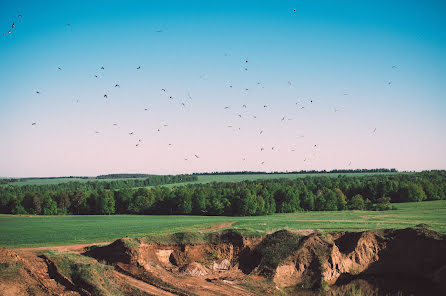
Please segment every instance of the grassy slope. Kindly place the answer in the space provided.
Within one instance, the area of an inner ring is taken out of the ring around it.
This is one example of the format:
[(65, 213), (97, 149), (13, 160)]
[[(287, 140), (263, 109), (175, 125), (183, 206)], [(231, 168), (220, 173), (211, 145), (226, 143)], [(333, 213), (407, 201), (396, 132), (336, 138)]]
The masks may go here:
[(284, 228), (292, 230), (303, 229), (344, 230), (361, 230), (383, 228), (403, 228), (425, 223), (431, 225), (434, 230), (446, 232), (446, 200), (428, 202), (396, 204), (398, 210), (381, 212), (363, 211), (309, 212), (253, 217), (216, 217), (194, 216), (150, 216), (128, 215), (104, 216), (22, 216), (4, 215), (0, 216), (0, 246), (14, 247), (58, 245), (107, 241), (126, 236), (133, 237), (156, 234), (198, 230), (213, 224), (230, 221), (235, 222), (233, 227), (269, 232)]
[[(352, 173), (344, 174), (332, 173), (310, 174), (258, 174), (236, 175), (198, 175), (198, 181), (187, 182), (181, 183), (164, 185), (171, 187), (180, 184), (202, 183), (217, 182), (238, 182), (246, 180), (270, 179), (285, 178), (301, 178), (309, 176), (321, 176), (336, 177), (339, 175), (353, 176), (357, 176), (379, 174), (402, 174), (400, 173)], [(66, 183), (72, 181), (86, 182), (89, 181), (97, 181), (101, 182), (103, 181), (122, 180), (124, 179), (92, 179), (70, 178), (57, 178), (53, 179), (30, 179), (23, 181), (12, 183), (9, 185), (40, 185), (53, 184)]]

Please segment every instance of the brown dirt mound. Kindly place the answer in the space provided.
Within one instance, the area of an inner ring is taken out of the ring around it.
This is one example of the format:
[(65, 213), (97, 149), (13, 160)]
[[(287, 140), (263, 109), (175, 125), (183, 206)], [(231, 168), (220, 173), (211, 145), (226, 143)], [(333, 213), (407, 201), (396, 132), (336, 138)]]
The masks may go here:
[[(155, 243), (144, 238), (133, 239), (123, 238), (103, 247), (91, 247), (84, 254), (113, 266), (116, 277), (127, 279), (137, 288), (150, 294), (157, 290), (160, 295), (245, 295), (274, 294), (278, 289), (285, 293), (311, 295), (311, 291), (302, 289), (315, 289), (328, 288), (325, 295), (360, 295), (379, 295), (401, 291), (400, 295), (408, 295), (426, 291), (433, 295), (445, 293), (446, 289), (446, 240), (445, 236), (425, 228), (411, 229), (355, 232), (318, 233), (302, 234), (283, 230), (258, 238), (245, 238), (235, 231), (227, 230), (216, 233), (203, 234), (199, 237), (189, 234), (180, 234), (170, 237), (171, 243)], [(14, 280), (0, 280), (0, 295), (24, 294), (28, 288), (35, 289), (35, 295), (71, 295), (82, 294), (83, 290), (64, 282), (64, 278), (58, 278), (57, 261), (53, 267), (41, 257), (0, 248), (0, 265), (8, 269), (19, 261), (18, 273), (10, 279), (20, 278), (14, 289), (4, 292), (5, 286)], [(14, 274), (14, 268), (8, 272)], [(51, 278), (56, 280), (50, 283)], [(388, 287), (391, 282), (394, 286)]]
[(50, 269), (44, 259), (28, 253), (20, 254), (12, 250), (0, 247), (0, 294), (5, 296), (14, 295), (79, 295), (76, 290), (65, 286), (52, 278)]
[(206, 268), (202, 265), (201, 264), (196, 262), (192, 262), (181, 267), (179, 270), (180, 273), (185, 275), (194, 276), (204, 276), (208, 274), (208, 272)]

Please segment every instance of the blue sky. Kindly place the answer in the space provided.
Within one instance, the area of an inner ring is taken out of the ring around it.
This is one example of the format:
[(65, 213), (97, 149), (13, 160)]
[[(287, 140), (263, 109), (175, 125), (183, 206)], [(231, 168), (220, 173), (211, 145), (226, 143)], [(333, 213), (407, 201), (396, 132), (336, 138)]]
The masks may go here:
[[(446, 53), (446, 3), (440, 1), (228, 1), (1, 1), (0, 9), (0, 176), (32, 176), (93, 175), (118, 172), (175, 173), (206, 171), (263, 170), (269, 171), (280, 170), (393, 167), (402, 170), (444, 169), (446, 165), (445, 111)], [(13, 22), (16, 26), (7, 34)]]

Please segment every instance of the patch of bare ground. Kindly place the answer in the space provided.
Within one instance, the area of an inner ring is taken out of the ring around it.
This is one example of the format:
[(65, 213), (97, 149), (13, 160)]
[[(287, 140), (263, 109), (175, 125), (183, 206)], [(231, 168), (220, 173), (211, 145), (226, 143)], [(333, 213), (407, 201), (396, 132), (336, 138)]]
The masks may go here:
[(85, 252), (85, 248), (97, 245), (107, 245), (111, 243), (113, 243), (109, 241), (107, 242), (94, 243), (84, 244), (77, 244), (58, 246), (52, 246), (32, 247), (20, 248), (14, 249), (18, 252), (39, 252), (51, 250), (64, 252), (81, 253)]
[[(417, 295), (418, 291), (427, 291), (432, 295), (444, 294), (446, 290), (446, 239), (444, 235), (423, 228), (415, 229), (408, 228), (400, 230), (325, 233), (304, 231), (299, 233), (282, 230), (260, 237), (244, 237), (240, 232), (229, 229), (217, 232), (200, 233), (196, 235), (178, 234), (163, 242), (155, 242), (148, 238), (124, 238), (107, 245), (86, 248), (86, 252), (76, 256), (89, 259), (104, 267), (112, 285), (122, 295), (273, 295), (278, 293), (297, 295), (316, 295), (322, 289), (326, 295), (382, 295), (396, 291), (402, 295)], [(0, 262), (21, 261), (24, 266), (19, 271), (20, 280), (5, 293), (4, 279), (0, 279), (0, 295), (19, 294), (29, 288), (34, 289), (34, 295), (93, 295), (91, 287), (79, 285), (61, 272), (59, 261), (36, 255), (40, 250), (28, 251), (24, 250), (14, 251), (1, 248)], [(79, 245), (73, 248), (65, 247), (64, 251), (80, 253)], [(11, 284), (10, 278), (5, 282)]]
[(224, 222), (222, 223), (218, 223), (218, 224), (207, 227), (202, 228), (200, 231), (206, 231), (204, 232), (215, 231), (220, 230), (225, 228), (229, 228), (236, 222)]

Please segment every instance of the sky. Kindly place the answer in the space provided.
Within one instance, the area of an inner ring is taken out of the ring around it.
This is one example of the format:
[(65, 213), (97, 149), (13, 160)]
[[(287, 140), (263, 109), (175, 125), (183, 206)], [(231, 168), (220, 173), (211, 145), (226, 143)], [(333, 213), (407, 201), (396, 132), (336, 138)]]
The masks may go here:
[(376, 168), (393, 168), (404, 170), (446, 169), (446, 1), (230, 1), (10, 1), (0, 0), (0, 177), (86, 176), (111, 173), (173, 174), (218, 171), (283, 171)]

